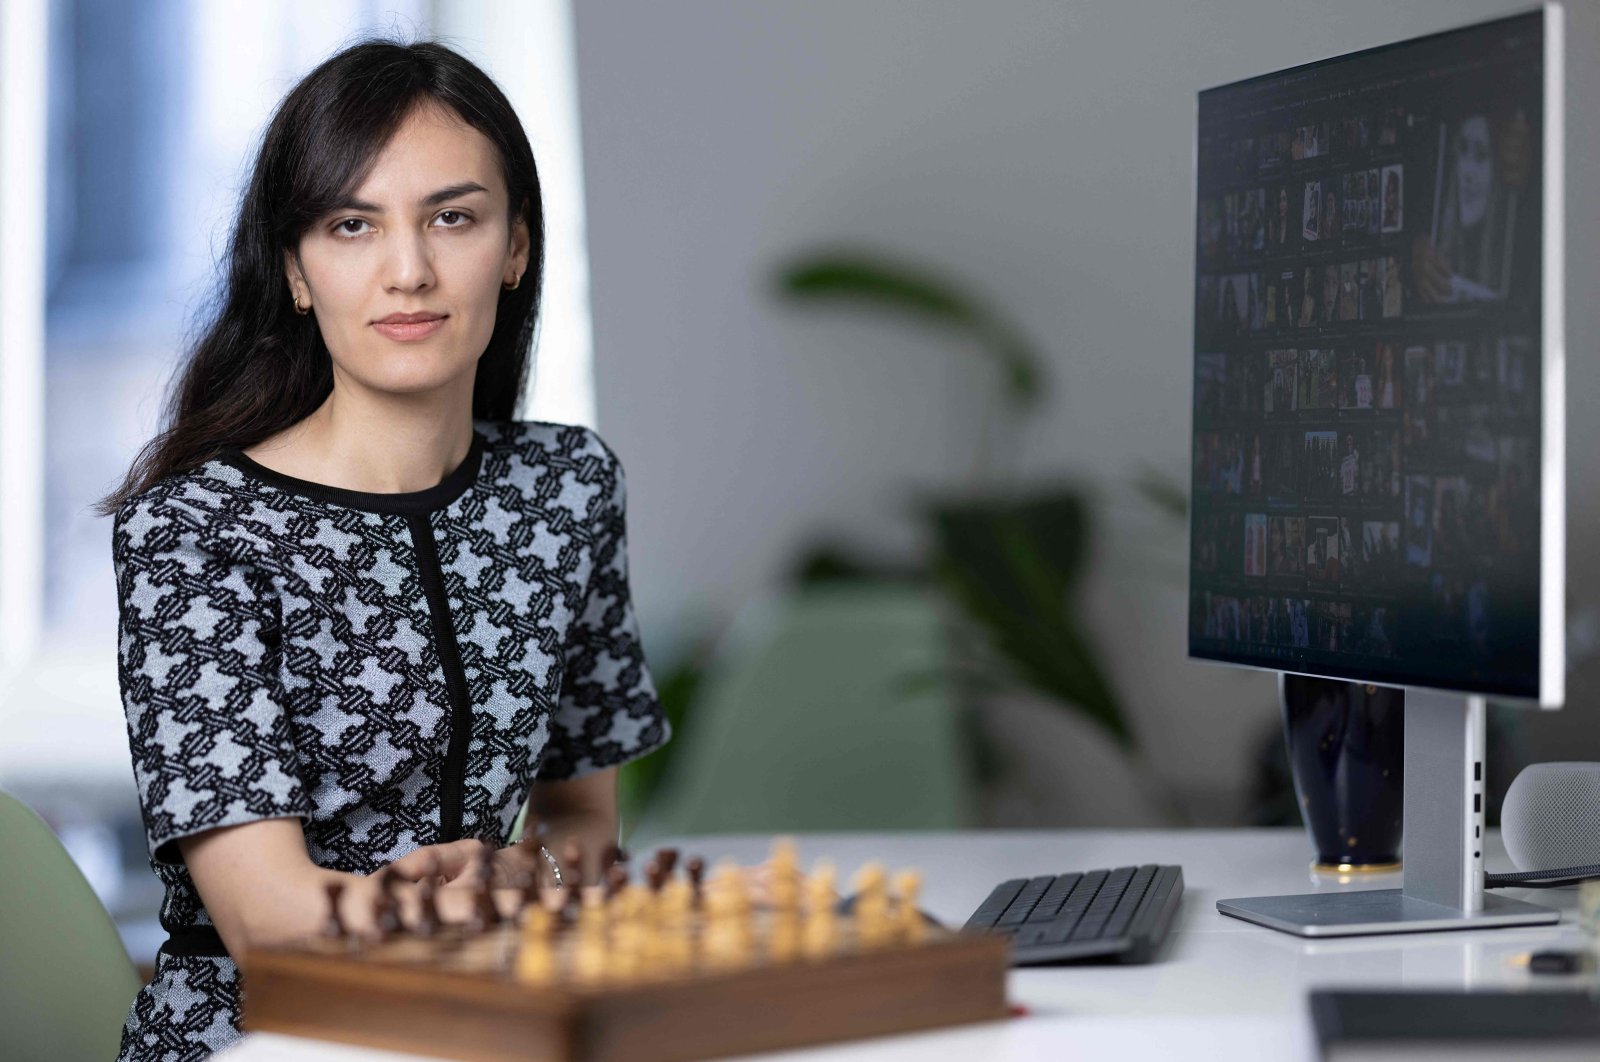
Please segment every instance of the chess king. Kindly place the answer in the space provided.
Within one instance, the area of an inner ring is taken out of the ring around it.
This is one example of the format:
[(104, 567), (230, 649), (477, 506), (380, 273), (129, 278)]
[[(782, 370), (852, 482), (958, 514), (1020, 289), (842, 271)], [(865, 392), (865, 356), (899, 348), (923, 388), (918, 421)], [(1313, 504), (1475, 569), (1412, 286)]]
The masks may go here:
[[(540, 180), (528, 139), (506, 97), (478, 67), (440, 44), (371, 40), (335, 53), (291, 88), (269, 121), (239, 201), (217, 299), (180, 364), (164, 424), (99, 511), (113, 516), (113, 557), (119, 612), (119, 680), (152, 868), (167, 890), (161, 916), (169, 937), (126, 1019), (119, 1060), (199, 1059), (237, 1039), (251, 951), (326, 931), (359, 936), (493, 923), (488, 881), (546, 890), (552, 908), (584, 881), (599, 883), (604, 852), (616, 839), (616, 768), (670, 740), (642, 649), (629, 594), (623, 465), (589, 428), (516, 419), (543, 285), (544, 234)], [(545, 841), (508, 845), (511, 824), (525, 802)]]

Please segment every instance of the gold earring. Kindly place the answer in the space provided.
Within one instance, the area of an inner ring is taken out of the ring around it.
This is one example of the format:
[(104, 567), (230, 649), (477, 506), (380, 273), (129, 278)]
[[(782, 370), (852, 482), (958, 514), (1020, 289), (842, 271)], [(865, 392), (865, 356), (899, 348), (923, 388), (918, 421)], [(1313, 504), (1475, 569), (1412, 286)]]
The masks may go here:
[(503, 289), (508, 291), (515, 290), (519, 287), (521, 273), (514, 275), (513, 281), (508, 285), (503, 284)]
[(309, 306), (302, 308), (299, 295), (294, 295), (294, 304), (296, 312), (301, 315), (305, 315), (309, 313)]

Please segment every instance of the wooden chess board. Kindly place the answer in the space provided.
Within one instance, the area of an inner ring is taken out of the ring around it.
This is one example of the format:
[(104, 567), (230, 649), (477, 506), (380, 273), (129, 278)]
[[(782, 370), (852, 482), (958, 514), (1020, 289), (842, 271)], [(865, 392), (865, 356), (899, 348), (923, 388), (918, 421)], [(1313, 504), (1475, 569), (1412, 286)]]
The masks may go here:
[(318, 937), (295, 946), (252, 950), (245, 965), (244, 1027), (479, 1062), (508, 1059), (653, 1062), (714, 1057), (823, 1043), (1004, 1018), (1009, 949), (1003, 938), (950, 931), (924, 923), (914, 906), (859, 901), (852, 916), (790, 897), (775, 908), (753, 909), (725, 890), (708, 890), (704, 903), (631, 886), (620, 898), (586, 903), (576, 916), (552, 915), (535, 905), (497, 927), (478, 931), (446, 925), (427, 938), (403, 932), (384, 940)]

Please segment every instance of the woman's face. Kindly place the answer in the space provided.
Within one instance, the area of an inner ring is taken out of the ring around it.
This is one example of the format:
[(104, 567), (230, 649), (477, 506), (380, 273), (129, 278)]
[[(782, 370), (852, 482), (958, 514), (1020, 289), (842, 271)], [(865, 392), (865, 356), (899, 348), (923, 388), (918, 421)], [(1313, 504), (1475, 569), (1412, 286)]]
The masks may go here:
[[(522, 218), (508, 231), (508, 196), (494, 147), (485, 136), (436, 104), (420, 105), (400, 126), (349, 203), (318, 220), (300, 239), (298, 266), (292, 253), (285, 255), (286, 275), (302, 306), (310, 303), (341, 382), (390, 393), (427, 393), (473, 372), (493, 333), (501, 286), (526, 271), (530, 236)], [(420, 312), (438, 318), (414, 335), (386, 333), (377, 324), (391, 314)]]

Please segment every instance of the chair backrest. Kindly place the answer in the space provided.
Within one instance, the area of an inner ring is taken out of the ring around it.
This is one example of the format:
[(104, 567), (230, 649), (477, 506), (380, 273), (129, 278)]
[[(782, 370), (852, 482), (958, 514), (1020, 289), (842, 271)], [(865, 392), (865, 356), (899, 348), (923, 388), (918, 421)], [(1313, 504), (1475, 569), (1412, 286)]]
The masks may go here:
[(0, 983), (0, 1052), (7, 1060), (110, 1059), (118, 1052), (121, 1029), (141, 983), (111, 917), (54, 833), (29, 807), (0, 790)]
[(636, 837), (701, 833), (961, 828), (971, 823), (972, 786), (955, 694), (942, 678), (947, 637), (935, 597), (913, 587), (851, 584), (803, 590), (745, 611), (717, 651), (698, 695), (674, 740), (683, 739), (659, 793), (641, 818)]

